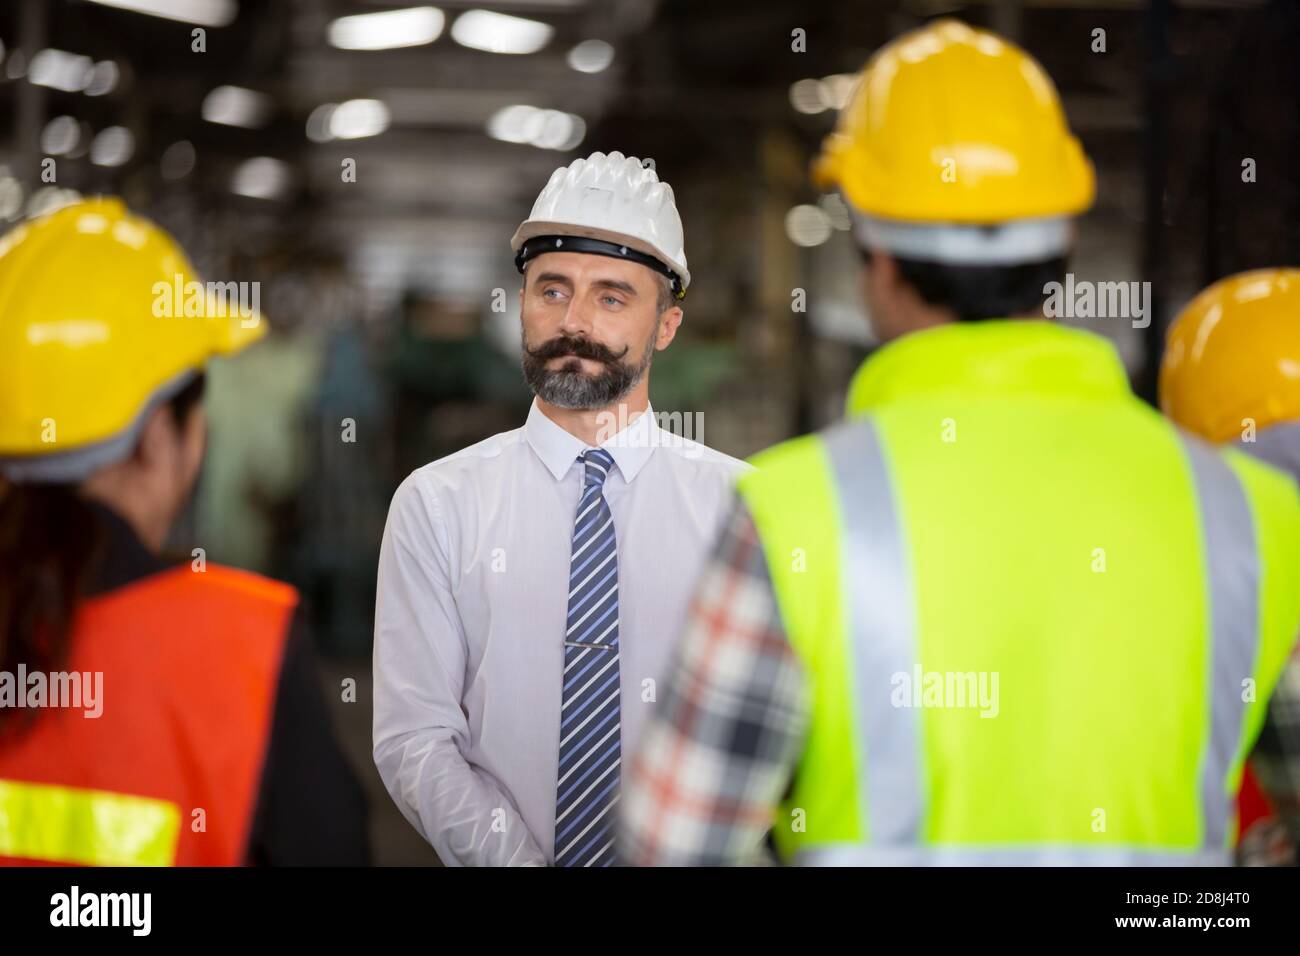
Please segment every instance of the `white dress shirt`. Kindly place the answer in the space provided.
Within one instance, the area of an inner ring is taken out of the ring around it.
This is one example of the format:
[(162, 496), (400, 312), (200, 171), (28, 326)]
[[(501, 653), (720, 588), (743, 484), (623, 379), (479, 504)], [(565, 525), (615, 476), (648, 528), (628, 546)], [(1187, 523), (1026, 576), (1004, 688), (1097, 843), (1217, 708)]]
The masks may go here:
[[(398, 489), (390, 507), (379, 563), (374, 652), (374, 758), (380, 774), (396, 804), (448, 865), (546, 865), (553, 862), (563, 658), (573, 525), (585, 478), (577, 458), (588, 446), (544, 415), (535, 402), (523, 428), (494, 436), (413, 472)], [(730, 505), (733, 482), (749, 465), (660, 429), (652, 408), (603, 444), (616, 463), (603, 488), (616, 530), (619, 591), (622, 754), (630, 754), (655, 699), (702, 568)]]

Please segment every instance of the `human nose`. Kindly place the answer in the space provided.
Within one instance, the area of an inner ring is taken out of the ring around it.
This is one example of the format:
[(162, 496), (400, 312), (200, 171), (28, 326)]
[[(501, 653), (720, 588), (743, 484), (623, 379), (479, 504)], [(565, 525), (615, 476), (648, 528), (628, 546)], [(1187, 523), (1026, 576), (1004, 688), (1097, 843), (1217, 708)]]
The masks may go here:
[(593, 327), (591, 311), (581, 297), (575, 296), (570, 299), (561, 322), (560, 331), (568, 336), (589, 336)]

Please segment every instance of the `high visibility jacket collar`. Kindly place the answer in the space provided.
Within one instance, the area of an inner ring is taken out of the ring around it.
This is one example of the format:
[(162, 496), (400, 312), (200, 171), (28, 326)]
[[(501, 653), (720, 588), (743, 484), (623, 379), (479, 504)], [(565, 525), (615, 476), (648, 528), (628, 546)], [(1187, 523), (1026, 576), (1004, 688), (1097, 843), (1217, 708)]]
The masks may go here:
[(1101, 336), (1041, 320), (987, 320), (947, 324), (901, 336), (867, 359), (854, 376), (847, 399), (847, 414), (853, 418), (903, 398), (910, 399), (923, 394), (951, 394), (1002, 396), (1028, 395), (1069, 397), (1084, 400), (1118, 400), (1130, 395), (1126, 373), (1113, 346)]

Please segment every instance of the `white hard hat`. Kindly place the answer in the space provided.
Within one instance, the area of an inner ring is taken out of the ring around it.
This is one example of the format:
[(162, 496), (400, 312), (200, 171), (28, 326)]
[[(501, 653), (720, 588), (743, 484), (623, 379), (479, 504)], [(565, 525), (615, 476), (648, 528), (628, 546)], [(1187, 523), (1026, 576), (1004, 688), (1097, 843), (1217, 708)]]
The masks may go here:
[(683, 229), (671, 186), (659, 180), (655, 170), (642, 165), (640, 160), (615, 151), (608, 154), (597, 152), (556, 170), (536, 200), (530, 216), (519, 226), (510, 243), (520, 272), (532, 257), (547, 251), (577, 251), (610, 256), (644, 264), (672, 280), (674, 291), (679, 299), (691, 281), (684, 249)]

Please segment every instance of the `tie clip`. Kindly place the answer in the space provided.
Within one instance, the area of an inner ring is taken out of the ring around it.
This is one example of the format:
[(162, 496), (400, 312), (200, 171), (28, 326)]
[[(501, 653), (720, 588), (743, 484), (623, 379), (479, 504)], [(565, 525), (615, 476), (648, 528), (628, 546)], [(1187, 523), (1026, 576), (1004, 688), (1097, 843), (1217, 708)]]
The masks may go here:
[(571, 646), (607, 650), (617, 650), (617, 645), (613, 643), (600, 644), (569, 641), (565, 640), (564, 646)]

